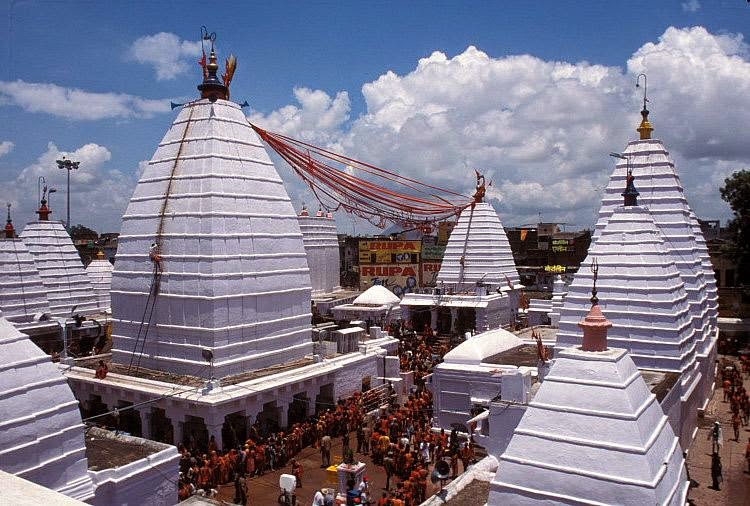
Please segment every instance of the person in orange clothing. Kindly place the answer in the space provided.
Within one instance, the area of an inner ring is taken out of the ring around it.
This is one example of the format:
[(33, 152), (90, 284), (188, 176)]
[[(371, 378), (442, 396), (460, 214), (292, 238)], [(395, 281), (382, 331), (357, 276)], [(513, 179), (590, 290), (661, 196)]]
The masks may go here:
[(199, 488), (203, 489), (208, 493), (212, 487), (212, 471), (209, 465), (209, 461), (205, 459), (203, 467), (200, 468), (197, 481)]
[(377, 506), (389, 506), (389, 500), (386, 492), (383, 492), (381, 498), (377, 501)]
[(295, 460), (297, 459), (292, 459), (291, 463), (292, 469), (292, 473), (296, 479), (296, 488), (302, 487), (303, 469), (301, 465)]

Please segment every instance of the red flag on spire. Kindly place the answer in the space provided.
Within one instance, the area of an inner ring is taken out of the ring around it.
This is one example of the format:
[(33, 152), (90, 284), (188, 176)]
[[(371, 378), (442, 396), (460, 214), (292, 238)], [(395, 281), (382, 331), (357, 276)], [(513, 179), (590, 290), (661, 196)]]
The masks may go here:
[(202, 56), (201, 60), (198, 61), (199, 65), (202, 67), (204, 79), (208, 78), (207, 69), (207, 63), (205, 49), (203, 49), (202, 52)]

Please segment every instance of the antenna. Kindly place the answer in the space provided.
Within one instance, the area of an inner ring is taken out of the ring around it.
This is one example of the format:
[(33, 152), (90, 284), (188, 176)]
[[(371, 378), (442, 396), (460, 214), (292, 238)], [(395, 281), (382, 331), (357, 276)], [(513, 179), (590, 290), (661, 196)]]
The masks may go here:
[(649, 101), (647, 97), (647, 77), (645, 73), (640, 73), (637, 77), (636, 88), (640, 88), (640, 80), (642, 76), (644, 84), (643, 87), (644, 88), (643, 99), (643, 110), (644, 110), (648, 109), (646, 105)]

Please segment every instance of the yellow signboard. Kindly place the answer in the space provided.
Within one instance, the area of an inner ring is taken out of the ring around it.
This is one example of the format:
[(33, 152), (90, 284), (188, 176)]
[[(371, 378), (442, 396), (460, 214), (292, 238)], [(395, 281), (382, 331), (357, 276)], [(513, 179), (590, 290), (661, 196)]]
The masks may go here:
[(374, 285), (380, 285), (384, 286), (399, 296), (411, 292), (418, 287), (419, 268), (418, 264), (373, 264), (369, 265), (360, 265), (360, 289), (365, 290)]

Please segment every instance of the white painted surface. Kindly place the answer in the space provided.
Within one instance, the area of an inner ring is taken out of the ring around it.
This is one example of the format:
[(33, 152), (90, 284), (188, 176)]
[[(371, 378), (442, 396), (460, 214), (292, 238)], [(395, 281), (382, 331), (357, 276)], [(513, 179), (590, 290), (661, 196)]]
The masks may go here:
[(309, 267), (313, 295), (335, 292), (340, 289), (340, 267), (338, 238), (335, 219), (322, 215), (320, 216), (298, 216), (298, 220), (303, 239)]
[(392, 306), (400, 303), (399, 297), (382, 285), (374, 285), (355, 298), (353, 302), (354, 305), (362, 305), (379, 306), (383, 305)]
[(37, 506), (44, 504), (58, 506), (84, 506), (86, 503), (66, 496), (57, 492), (29, 481), (5, 472), (0, 471), (0, 490), (2, 490), (2, 499), (6, 504), (16, 506)]
[(0, 310), (5, 318), (13, 322), (29, 322), (36, 313), (44, 313), (50, 311), (47, 295), (33, 258), (24, 243), (19, 237), (15, 239), (0, 239)]
[(94, 428), (88, 432), (87, 437), (93, 437), (99, 440), (108, 438), (122, 441), (130, 444), (154, 446), (160, 449), (144, 458), (133, 461), (118, 467), (89, 472), (96, 489), (96, 497), (93, 503), (97, 506), (122, 505), (145, 506), (170, 506), (177, 503), (177, 486), (180, 456), (176, 447), (125, 435), (116, 435), (112, 432)]
[(60, 221), (38, 221), (28, 223), (20, 236), (33, 257), (47, 295), (52, 316), (70, 316), (72, 311), (85, 315), (97, 313), (97, 305), (90, 281), (86, 275), (79, 255), (68, 233)]
[(111, 301), (110, 294), (112, 278), (112, 274), (114, 267), (106, 258), (94, 258), (86, 268), (86, 272), (91, 282), (95, 294), (97, 298), (98, 307), (100, 311), (108, 311), (111, 307)]
[[(447, 289), (451, 285), (455, 291), (474, 290), (480, 280), (492, 290), (500, 286), (507, 286), (506, 277), (517, 286), (520, 282), (508, 240), (498, 214), (489, 203), (480, 202), (473, 209), (469, 207), (464, 210), (450, 236), (437, 279), (438, 287), (443, 283)], [(465, 260), (461, 266), (461, 257)]]
[[(697, 352), (702, 373), (712, 381), (711, 365), (706, 358), (715, 346), (715, 334), (718, 302), (715, 279), (705, 242), (694, 215), (686, 199), (680, 179), (671, 156), (661, 141), (653, 139), (631, 141), (623, 152), (629, 159), (635, 178), (635, 185), (640, 194), (638, 203), (648, 208), (665, 240), (665, 248), (672, 256), (685, 286), (696, 331)], [(616, 207), (622, 205), (621, 194), (625, 187), (627, 162), (623, 159), (616, 167), (611, 176), (602, 201), (593, 241), (597, 239)]]
[(0, 386), (0, 469), (84, 502), (94, 497), (94, 489), (87, 470), (84, 441), (84, 429), (76, 400), (64, 377), (46, 355), (25, 335), (16, 330), (10, 322), (0, 315)]
[(680, 445), (661, 408), (625, 350), (613, 348), (603, 352), (584, 352), (576, 348), (568, 348), (560, 352), (536, 395), (523, 416), (506, 450), (500, 457), (497, 473), (492, 483), (488, 504), (614, 504), (640, 506), (646, 504), (685, 505), (688, 484)]
[(522, 340), (512, 333), (503, 329), (496, 329), (479, 334), (468, 340), (460, 344), (445, 355), (443, 361), (446, 363), (453, 363), (478, 364), (487, 358), (497, 354), (514, 348), (523, 344)]
[(229, 101), (198, 100), (185, 105), (157, 149), (139, 182), (124, 216), (112, 284), (114, 361), (128, 363), (135, 347), (153, 277), (153, 266), (148, 255), (151, 242), (160, 242), (164, 271), (140, 365), (177, 373), (194, 374), (206, 365), (201, 350), (212, 349), (217, 378), (298, 359), (313, 351), (310, 336), (310, 275), (298, 219), (282, 182), (260, 139), (248, 124), (239, 106)]

